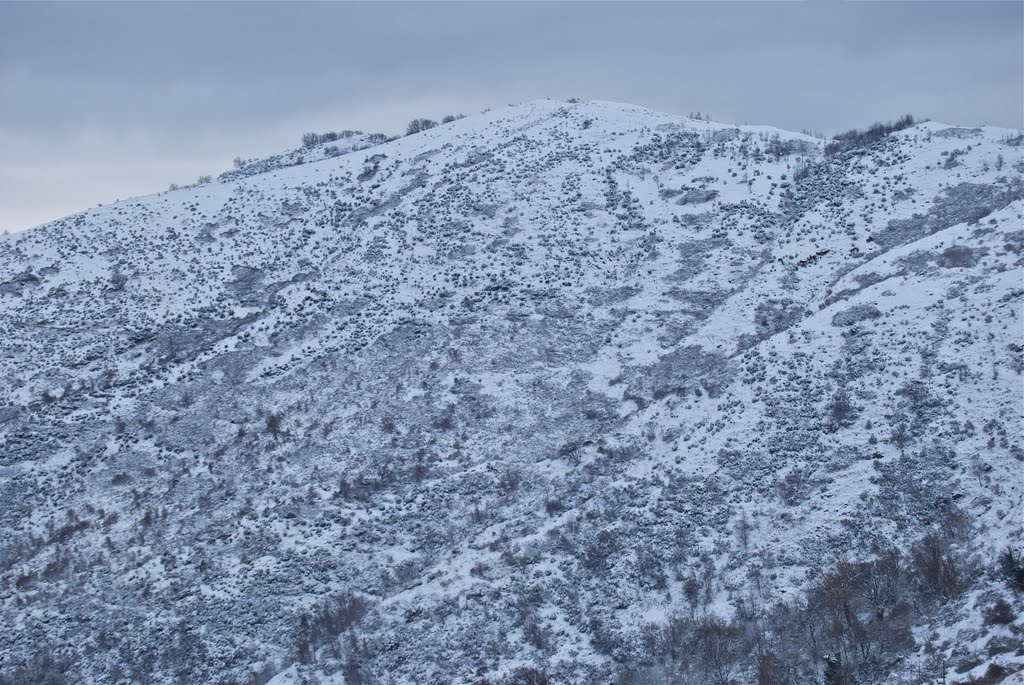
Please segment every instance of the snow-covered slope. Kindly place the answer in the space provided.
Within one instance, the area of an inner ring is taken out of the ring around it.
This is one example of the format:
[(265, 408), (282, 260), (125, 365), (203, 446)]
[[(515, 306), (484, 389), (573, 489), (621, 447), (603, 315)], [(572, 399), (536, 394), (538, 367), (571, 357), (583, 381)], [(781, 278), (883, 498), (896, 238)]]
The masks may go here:
[[(999, 572), (999, 554), (1022, 546), (1022, 153), (1020, 132), (923, 123), (828, 156), (823, 141), (767, 127), (720, 125), (613, 103), (539, 101), (470, 117), (401, 139), (293, 167), (294, 159), (257, 174), (231, 173), (208, 185), (107, 205), (0, 241), (0, 626), (0, 681), (61, 672), (70, 682), (543, 682), (802, 682), (854, 669), (863, 682), (911, 682), (937, 663), (958, 679), (1020, 669), (1021, 618), (988, 620), (998, 602), (1020, 603)], [(858, 609), (868, 590), (834, 603), (833, 581), (856, 564), (880, 564), (896, 548), (900, 594)], [(768, 656), (791, 650), (792, 681), (764, 676)]]
[(324, 134), (305, 134), (303, 147), (265, 158), (249, 160), (237, 159), (235, 169), (218, 175), (219, 182), (228, 182), (281, 169), (307, 164), (337, 157), (354, 152), (362, 151), (391, 140), (386, 135), (379, 133), (371, 134), (355, 131), (343, 131)]

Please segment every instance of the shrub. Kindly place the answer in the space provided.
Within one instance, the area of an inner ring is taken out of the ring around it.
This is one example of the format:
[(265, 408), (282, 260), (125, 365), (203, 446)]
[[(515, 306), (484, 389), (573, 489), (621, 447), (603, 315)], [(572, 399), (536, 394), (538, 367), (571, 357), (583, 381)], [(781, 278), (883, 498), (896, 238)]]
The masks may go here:
[(407, 128), (406, 135), (412, 135), (420, 132), (425, 131), (437, 126), (437, 122), (429, 119), (421, 118), (419, 119), (414, 119), (408, 124)]
[(296, 639), (297, 658), (300, 662), (309, 663), (313, 661), (316, 650), (333, 640), (360, 621), (371, 606), (364, 600), (349, 591), (345, 591), (317, 604), (311, 611), (300, 617)]
[(1004, 666), (994, 663), (990, 663), (986, 669), (985, 674), (980, 677), (970, 679), (965, 681), (961, 681), (961, 685), (994, 685), (1003, 682), (1008, 674), (1008, 670)]
[(918, 590), (924, 598), (946, 600), (957, 594), (963, 589), (964, 575), (956, 558), (953, 554), (947, 539), (935, 533), (929, 533), (912, 550), (912, 563), (917, 582)]
[(1011, 548), (1007, 547), (1000, 555), (999, 560), (999, 569), (1005, 581), (1010, 588), (1017, 592), (1024, 592), (1024, 563), (1022, 563), (1022, 557)]
[(714, 683), (716, 685), (730, 685), (733, 681), (733, 674), (739, 667), (744, 650), (742, 630), (738, 624), (725, 622), (712, 616), (704, 619), (698, 624), (693, 632), (691, 646), (693, 652), (691, 656), (692, 663), (702, 672), (704, 682)]
[(548, 516), (554, 516), (565, 510), (565, 507), (561, 500), (554, 498), (550, 498), (545, 501), (545, 511)]
[(836, 655), (824, 657), (825, 665), (823, 672), (823, 681), (825, 685), (855, 685), (856, 681), (853, 674), (851, 667), (843, 662), (840, 654), (834, 654)]
[(993, 606), (983, 612), (985, 625), (991, 625), (995, 624), (1002, 625), (1007, 625), (1013, 622), (1016, 618), (1016, 614), (1010, 604), (1004, 598), (998, 598)]
[(307, 132), (302, 135), (301, 143), (303, 147), (311, 147), (315, 146), (318, 142), (318, 134), (311, 132)]
[(0, 671), (0, 682), (12, 685), (59, 685), (73, 681), (69, 676), (68, 671), (71, 665), (66, 658), (55, 655), (48, 647), (42, 647), (28, 660), (21, 663), (12, 663), (5, 661), (3, 667)]
[(864, 131), (853, 129), (835, 136), (832, 142), (826, 145), (825, 150), (826, 155), (834, 155), (852, 149), (865, 147), (885, 137), (894, 132), (908, 128), (917, 123), (912, 115), (906, 114), (895, 122), (885, 123), (877, 122)]
[(975, 261), (974, 250), (968, 246), (957, 245), (945, 249), (941, 254), (938, 261), (940, 265), (949, 268), (960, 268), (973, 266)]
[(265, 419), (266, 430), (276, 441), (283, 432), (282, 425), (283, 417), (282, 413), (268, 412)]
[(509, 676), (505, 681), (505, 685), (550, 685), (551, 681), (544, 671), (533, 667), (523, 666), (511, 672)]
[(830, 417), (833, 427), (844, 427), (852, 425), (856, 417), (856, 410), (851, 400), (848, 392), (844, 389), (839, 389), (833, 395), (829, 409)]

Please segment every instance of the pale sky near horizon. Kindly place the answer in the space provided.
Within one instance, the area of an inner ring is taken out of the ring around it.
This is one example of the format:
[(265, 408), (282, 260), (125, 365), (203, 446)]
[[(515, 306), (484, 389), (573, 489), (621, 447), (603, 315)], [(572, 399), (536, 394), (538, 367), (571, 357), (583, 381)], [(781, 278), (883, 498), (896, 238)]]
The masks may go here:
[(616, 100), (681, 114), (698, 110), (724, 122), (769, 124), (787, 129), (833, 133), (910, 113), (951, 124), (1024, 127), (1024, 2), (891, 2), (812, 0), (807, 2), (317, 3), (0, 3), (0, 232), (19, 230), (118, 198), (155, 192), (229, 169), (234, 156), (258, 157), (296, 147), (303, 131), (353, 129), (400, 134), (408, 119), (466, 112), (544, 97)]

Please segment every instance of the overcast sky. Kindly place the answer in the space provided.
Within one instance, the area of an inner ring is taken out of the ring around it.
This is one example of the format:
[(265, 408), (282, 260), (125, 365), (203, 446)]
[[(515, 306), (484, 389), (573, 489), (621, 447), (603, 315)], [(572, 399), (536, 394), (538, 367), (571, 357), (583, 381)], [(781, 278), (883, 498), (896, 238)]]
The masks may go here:
[(805, 2), (719, 3), (311, 3), (167, 3), (0, 3), (0, 230), (17, 230), (119, 198), (154, 192), (228, 169), (234, 156), (255, 157), (294, 148), (303, 131), (349, 128), (398, 134), (412, 117), (436, 117), (544, 97), (621, 100), (668, 112), (706, 111), (716, 121), (756, 123), (832, 133), (909, 113), (953, 124), (1024, 127), (1024, 2)]

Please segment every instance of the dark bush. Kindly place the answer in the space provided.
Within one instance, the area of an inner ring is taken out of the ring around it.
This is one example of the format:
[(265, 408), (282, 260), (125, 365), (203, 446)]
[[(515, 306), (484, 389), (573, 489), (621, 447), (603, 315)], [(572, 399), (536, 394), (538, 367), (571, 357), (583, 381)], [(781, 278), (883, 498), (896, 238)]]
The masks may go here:
[(296, 639), (296, 652), (299, 662), (308, 663), (313, 662), (315, 650), (333, 640), (360, 621), (369, 609), (369, 605), (366, 601), (350, 592), (345, 591), (319, 603), (310, 612), (300, 617)]
[(534, 667), (522, 666), (514, 670), (505, 681), (505, 685), (550, 685), (551, 681), (545, 672)]
[(744, 635), (739, 623), (727, 623), (714, 617), (708, 617), (697, 624), (692, 636), (691, 645), (691, 662), (700, 671), (703, 681), (717, 685), (730, 685), (733, 681), (733, 674), (739, 670), (744, 652)]
[(999, 568), (1004, 580), (1010, 588), (1017, 592), (1024, 592), (1024, 566), (1021, 555), (1008, 546), (1000, 555), (999, 560)]
[(947, 600), (960, 592), (964, 585), (964, 576), (957, 559), (952, 552), (949, 542), (946, 538), (936, 533), (929, 533), (912, 550), (912, 569), (915, 575), (918, 592), (926, 599)]
[(351, 137), (355, 133), (351, 131), (345, 131), (341, 133), (331, 131), (322, 133), (308, 132), (303, 134), (302, 139), (302, 147), (309, 148), (328, 142), (333, 142), (341, 138)]
[(950, 247), (944, 250), (939, 257), (938, 262), (941, 266), (948, 268), (961, 268), (974, 266), (975, 260), (975, 252), (972, 248), (965, 246), (960, 245)]
[(836, 135), (832, 141), (825, 148), (825, 154), (834, 155), (852, 149), (865, 147), (893, 133), (910, 127), (917, 123), (912, 115), (906, 114), (895, 122), (887, 123), (877, 122), (864, 131), (855, 129)]
[(0, 683), (7, 685), (60, 685), (75, 681), (68, 672), (70, 667), (68, 660), (55, 654), (47, 648), (39, 649), (28, 661), (20, 663), (12, 663), (5, 660), (0, 668)]
[(851, 426), (856, 418), (857, 412), (848, 393), (844, 388), (836, 391), (833, 395), (829, 409), (830, 420), (833, 428), (844, 427)]
[(999, 598), (990, 608), (984, 611), (984, 617), (985, 625), (1007, 625), (1013, 622), (1016, 618), (1016, 614), (1012, 607), (1006, 600)]
[(408, 124), (407, 128), (406, 135), (412, 135), (420, 132), (425, 131), (437, 126), (437, 122), (429, 119), (419, 118), (421, 119), (414, 119)]
[(265, 419), (266, 429), (267, 431), (276, 441), (284, 432), (282, 428), (283, 417), (282, 413), (268, 412)]

